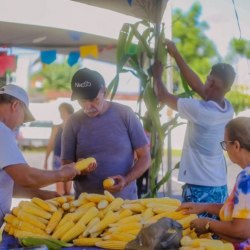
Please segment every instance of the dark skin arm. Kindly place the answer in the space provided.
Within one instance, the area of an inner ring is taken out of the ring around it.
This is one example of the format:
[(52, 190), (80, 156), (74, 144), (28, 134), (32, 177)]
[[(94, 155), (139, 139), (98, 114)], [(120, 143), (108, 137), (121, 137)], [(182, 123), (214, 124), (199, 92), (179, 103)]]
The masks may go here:
[(169, 93), (167, 89), (163, 83), (162, 80), (163, 67), (161, 63), (158, 61), (153, 65), (152, 69), (152, 73), (154, 78), (154, 90), (157, 97), (160, 102), (165, 104), (171, 108), (175, 110), (177, 110), (177, 105), (178, 97), (174, 96), (173, 94)]
[(7, 166), (4, 169), (11, 177), (17, 185), (19, 185), (25, 188), (38, 188), (42, 187), (58, 182), (65, 182), (73, 179), (76, 175), (80, 174), (80, 172), (74, 168), (74, 164), (63, 166), (60, 170), (52, 171), (41, 170), (34, 168), (30, 167), (26, 164), (17, 164), (13, 165)]
[(199, 77), (187, 64), (177, 49), (174, 43), (174, 42), (171, 41), (167, 39), (166, 42), (167, 50), (170, 55), (174, 58), (183, 76), (187, 82), (188, 84), (192, 89), (194, 91), (204, 99), (205, 99), (205, 96), (204, 85)]
[(15, 198), (26, 198), (30, 199), (34, 197), (36, 197), (40, 198), (44, 200), (51, 199), (59, 196), (59, 194), (58, 193), (53, 191), (45, 190), (34, 188), (25, 188), (15, 183), (14, 185), (13, 196)]
[(115, 176), (110, 176), (111, 179), (112, 177), (115, 181), (115, 185), (114, 185), (108, 189), (107, 190), (113, 193), (119, 192), (120, 191), (124, 189), (128, 184), (137, 179), (149, 168), (151, 159), (148, 145), (146, 145), (142, 147), (135, 150), (138, 159), (137, 160), (133, 168), (128, 172), (126, 176), (117, 175)]

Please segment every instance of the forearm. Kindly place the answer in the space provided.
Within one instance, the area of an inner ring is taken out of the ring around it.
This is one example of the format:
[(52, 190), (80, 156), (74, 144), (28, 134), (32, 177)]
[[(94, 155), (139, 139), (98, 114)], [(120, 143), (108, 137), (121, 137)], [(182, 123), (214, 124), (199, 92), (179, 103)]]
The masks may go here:
[(34, 168), (32, 168), (27, 165), (21, 165), (17, 166), (11, 166), (6, 168), (6, 171), (12, 178), (17, 184), (25, 188), (38, 188), (46, 186), (52, 184), (56, 182), (60, 182), (65, 181), (63, 175), (61, 171), (51, 171), (41, 170)]
[(168, 91), (162, 82), (163, 81), (159, 78), (156, 78), (154, 83), (156, 87), (157, 95), (158, 99), (160, 102), (165, 104), (172, 109), (177, 110), (177, 107), (178, 97), (177, 97), (170, 93)]
[(235, 221), (224, 222), (215, 220), (212, 220), (210, 223), (210, 227), (209, 227), (211, 232), (214, 233), (224, 239), (230, 239), (230, 241), (237, 242), (239, 242), (247, 240), (250, 236), (248, 228), (249, 227), (245, 224), (248, 222), (244, 223), (235, 223)]
[(190, 68), (181, 55), (177, 50), (174, 55), (174, 58), (179, 68), (181, 73), (186, 81), (193, 91), (194, 91), (198, 94), (203, 98), (204, 98), (204, 85), (198, 75)]
[(125, 177), (126, 182), (126, 186), (127, 185), (133, 181), (137, 179), (148, 169), (149, 169), (150, 165), (150, 159), (149, 155), (144, 155), (146, 156), (141, 157), (138, 159), (133, 167)]
[(222, 208), (223, 204), (217, 203), (219, 204), (214, 204), (204, 203), (204, 212), (209, 212), (207, 213), (213, 214), (219, 216), (220, 209)]

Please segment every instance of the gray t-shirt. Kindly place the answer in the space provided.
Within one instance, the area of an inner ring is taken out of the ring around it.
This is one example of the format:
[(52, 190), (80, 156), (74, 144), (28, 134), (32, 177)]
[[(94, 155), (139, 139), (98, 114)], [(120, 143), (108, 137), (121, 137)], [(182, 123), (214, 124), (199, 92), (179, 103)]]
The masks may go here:
[[(77, 197), (81, 192), (96, 193), (103, 193), (102, 181), (109, 176), (120, 175), (125, 176), (133, 166), (134, 160), (134, 150), (149, 144), (142, 126), (132, 109), (124, 105), (116, 103), (110, 103), (109, 109), (102, 115), (92, 118), (89, 117), (81, 110), (71, 116), (64, 129), (62, 140), (62, 159), (65, 160), (76, 161), (81, 158), (94, 157), (97, 161), (97, 169), (93, 172), (89, 174), (76, 177), (74, 181), (74, 187)], [(114, 195), (127, 199), (136, 199), (137, 195), (136, 182), (134, 181), (128, 185), (125, 189)]]

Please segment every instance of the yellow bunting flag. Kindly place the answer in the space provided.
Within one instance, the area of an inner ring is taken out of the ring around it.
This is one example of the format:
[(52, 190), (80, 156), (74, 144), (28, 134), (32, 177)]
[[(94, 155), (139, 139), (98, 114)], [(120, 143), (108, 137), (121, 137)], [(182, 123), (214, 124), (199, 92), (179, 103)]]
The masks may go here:
[(89, 45), (87, 46), (81, 46), (80, 49), (80, 55), (82, 58), (86, 57), (90, 55), (95, 58), (98, 58), (99, 54), (98, 50), (98, 46), (94, 45)]

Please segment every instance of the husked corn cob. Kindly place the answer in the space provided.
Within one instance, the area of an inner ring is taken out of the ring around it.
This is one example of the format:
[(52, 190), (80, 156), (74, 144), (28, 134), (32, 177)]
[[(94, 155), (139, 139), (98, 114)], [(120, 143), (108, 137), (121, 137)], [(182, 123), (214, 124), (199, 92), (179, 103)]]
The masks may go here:
[(52, 213), (47, 212), (40, 208), (32, 205), (27, 204), (26, 206), (26, 204), (22, 206), (23, 211), (24, 211), (33, 215), (47, 219), (50, 219), (52, 215), (50, 214)]
[(135, 239), (136, 237), (135, 235), (124, 232), (120, 232), (116, 233), (113, 233), (103, 237), (104, 240), (116, 240), (128, 242)]
[(105, 195), (97, 194), (88, 194), (86, 198), (88, 200), (92, 202), (97, 203), (101, 201), (101, 200), (105, 200), (106, 199)]
[(88, 208), (93, 207), (95, 207), (97, 205), (93, 202), (91, 202), (87, 201), (89, 202), (79, 206), (76, 211), (77, 213), (77, 211), (85, 209), (85, 212)]
[(53, 216), (51, 217), (45, 230), (47, 234), (48, 234), (52, 233), (60, 221), (63, 215), (63, 209), (59, 209), (51, 215)]
[(115, 200), (113, 200), (103, 211), (105, 215), (108, 211), (118, 211), (121, 207), (124, 201), (122, 198), (118, 197), (119, 198), (115, 198)]
[(47, 238), (46, 237), (46, 235), (42, 234), (44, 235), (42, 235), (35, 233), (21, 230), (17, 229), (16, 230), (15, 228), (14, 233), (13, 235), (17, 238), (33, 237)]
[(185, 217), (179, 220), (176, 221), (181, 224), (183, 228), (184, 229), (188, 228), (190, 226), (190, 222), (198, 217), (197, 216), (196, 214), (192, 214), (188, 215)]
[(8, 223), (6, 223), (4, 227), (4, 232), (5, 230), (8, 234), (10, 230), (12, 226), (12, 225)]
[(63, 227), (61, 226), (63, 225), (68, 221), (72, 221), (73, 223), (72, 214), (73, 213), (69, 213), (65, 214), (58, 224), (55, 229), (55, 232), (59, 227)]
[(57, 210), (60, 206), (61, 208), (61, 203), (58, 202), (54, 200), (49, 199), (51, 200), (46, 200), (46, 202), (50, 204), (55, 207), (56, 207)]
[(136, 228), (138, 229), (134, 229), (126, 231), (127, 233), (137, 236), (141, 229), (142, 228)]
[(45, 229), (47, 224), (48, 224), (48, 220), (45, 219), (28, 213), (21, 210), (20, 210), (17, 215), (18, 219), (21, 220), (25, 221), (43, 230)]
[[(176, 211), (177, 207), (176, 206), (168, 205), (162, 205), (149, 203), (147, 206), (147, 207), (151, 207), (152, 208), (154, 213), (158, 214), (163, 213), (167, 211), (169, 212), (173, 212)], [(152, 206), (150, 205), (152, 204)]]
[(145, 221), (145, 224), (149, 224), (154, 223), (160, 219), (166, 217), (170, 217), (168, 216), (172, 213), (170, 212), (163, 212), (165, 213), (158, 214), (152, 217)]
[(17, 225), (19, 220), (18, 219), (17, 217), (11, 214), (6, 214), (4, 217), (4, 221), (12, 225), (12, 226), (16, 226)]
[(57, 208), (53, 205), (39, 198), (35, 197), (34, 196), (31, 200), (32, 202), (46, 211), (50, 212), (54, 212), (57, 211)]
[(112, 202), (115, 198), (109, 191), (105, 190), (104, 189), (104, 194), (106, 198), (109, 202)]
[(119, 211), (119, 215), (120, 219), (122, 219), (126, 217), (130, 216), (134, 213), (129, 209), (122, 209)]
[(115, 213), (111, 211), (106, 214), (106, 215), (100, 222), (95, 225), (89, 230), (90, 234), (104, 230), (105, 228), (109, 226), (109, 224), (111, 224), (115, 222), (119, 219), (119, 214), (117, 213)]
[(89, 235), (89, 231), (91, 228), (92, 227), (98, 223), (100, 222), (100, 218), (98, 217), (96, 217), (92, 219), (88, 224), (85, 230), (82, 235), (83, 237), (87, 237)]
[(12, 210), (13, 215), (17, 216), (18, 213), (21, 209), (21, 207), (14, 207)]
[(168, 217), (174, 220), (179, 220), (184, 218), (188, 216), (187, 215), (182, 213), (182, 211), (177, 211), (179, 212), (176, 211), (174, 211), (170, 213)]
[(122, 241), (108, 240), (107, 241), (103, 241), (97, 242), (94, 244), (98, 247), (99, 247), (107, 249), (125, 249), (127, 242)]
[(88, 157), (88, 158), (77, 161), (75, 165), (75, 168), (79, 170), (80, 171), (82, 171), (87, 168), (90, 164), (95, 163), (96, 163), (96, 162), (95, 158), (91, 157)]
[(89, 201), (85, 198), (79, 198), (76, 200), (72, 201), (72, 205), (76, 207), (78, 207), (82, 205), (87, 204)]
[(147, 207), (147, 209), (143, 211), (142, 216), (141, 218), (143, 222), (148, 220), (149, 219), (154, 216), (154, 214), (153, 209), (149, 207), (148, 209)]
[(85, 226), (85, 225), (77, 223), (76, 225), (75, 225), (64, 234), (63, 235), (61, 238), (62, 241), (68, 242), (74, 239), (81, 234), (82, 234), (86, 227)]
[(103, 188), (106, 189), (113, 186), (115, 184), (115, 180), (112, 178), (108, 178), (104, 180), (103, 183)]
[(76, 225), (84, 225), (84, 226), (92, 219), (97, 215), (99, 211), (98, 210), (96, 207), (90, 207), (87, 212), (83, 215), (77, 223)]
[(121, 219), (117, 221), (116, 225), (119, 224), (119, 225), (129, 223), (135, 222), (139, 222), (141, 219), (141, 215), (132, 215)]
[(121, 224), (118, 226), (109, 228), (108, 231), (113, 232), (127, 232), (129, 230), (140, 229), (142, 228), (142, 224), (137, 222), (132, 223)]
[(59, 227), (58, 226), (54, 232), (53, 231), (52, 238), (56, 239), (60, 239), (67, 231), (74, 227), (75, 224), (71, 221), (66, 221), (64, 224)]
[(23, 221), (19, 221), (19, 222), (17, 226), (18, 229), (24, 231), (30, 232), (40, 235), (46, 235), (46, 233), (41, 229), (34, 226), (33, 225)]
[(98, 202), (97, 207), (99, 210), (106, 208), (108, 206), (109, 202), (105, 199), (106, 200), (102, 200)]
[(129, 209), (134, 212), (139, 213), (143, 212), (145, 210), (145, 206), (142, 205), (138, 203), (133, 203), (135, 204), (130, 203), (132, 204), (123, 204), (122, 207), (125, 208)]
[(77, 208), (75, 206), (71, 206), (69, 210), (70, 214), (71, 213), (75, 211), (76, 211)]
[(67, 203), (62, 204), (62, 208), (66, 211), (70, 209), (71, 205), (69, 202), (65, 202)]
[(164, 198), (152, 198), (140, 199), (140, 203), (146, 206), (147, 206), (148, 203), (153, 203), (169, 205), (175, 206), (177, 207), (181, 205), (181, 201), (177, 199), (174, 199), (166, 197)]
[(62, 206), (62, 204), (67, 202), (68, 201), (66, 196), (59, 196), (61, 197), (56, 197), (52, 199), (49, 200), (54, 201), (60, 203)]
[(103, 239), (99, 238), (81, 238), (73, 240), (74, 245), (79, 246), (95, 246), (96, 241), (97, 242), (99, 242)]

